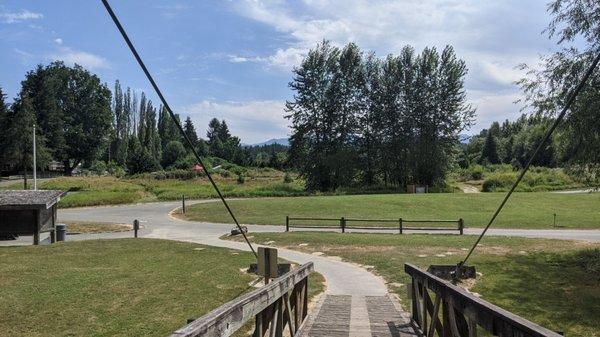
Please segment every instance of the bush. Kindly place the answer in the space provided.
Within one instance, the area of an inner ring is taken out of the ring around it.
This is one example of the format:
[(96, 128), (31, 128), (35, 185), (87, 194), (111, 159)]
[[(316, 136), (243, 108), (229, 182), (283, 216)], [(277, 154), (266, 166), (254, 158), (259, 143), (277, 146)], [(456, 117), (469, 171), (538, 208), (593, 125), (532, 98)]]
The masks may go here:
[[(526, 192), (535, 191), (535, 192), (565, 189), (579, 186), (573, 180), (560, 169), (554, 169), (542, 167), (532, 167), (525, 176), (517, 188), (517, 191), (522, 191)], [(498, 172), (488, 173), (482, 187), (483, 192), (499, 192), (509, 190), (512, 185), (519, 175), (519, 172), (513, 171), (508, 172), (503, 170), (498, 170)]]
[(237, 183), (240, 184), (244, 184), (245, 180), (244, 176), (242, 174), (238, 174), (237, 177)]
[(284, 175), (283, 180), (284, 183), (288, 184), (293, 182), (293, 180), (291, 176), (287, 171)]
[(470, 175), (472, 180), (479, 180), (483, 178), (484, 171), (484, 167), (480, 165), (474, 165), (469, 169), (470, 171)]
[(103, 175), (105, 174), (107, 170), (107, 166), (105, 162), (103, 161), (98, 160), (93, 162), (89, 169), (91, 172), (97, 175)]
[(186, 153), (185, 149), (182, 143), (178, 141), (169, 141), (166, 145), (164, 150), (162, 154), (162, 167), (170, 167), (177, 162), (181, 160), (185, 157)]

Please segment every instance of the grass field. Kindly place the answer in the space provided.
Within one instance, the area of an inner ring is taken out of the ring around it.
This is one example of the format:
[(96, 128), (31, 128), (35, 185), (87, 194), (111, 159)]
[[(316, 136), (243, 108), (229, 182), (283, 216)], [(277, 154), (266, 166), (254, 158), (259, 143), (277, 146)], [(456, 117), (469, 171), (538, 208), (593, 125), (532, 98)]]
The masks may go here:
[[(469, 262), (480, 274), (470, 290), (479, 294), (486, 300), (553, 330), (566, 332), (566, 336), (599, 336), (600, 315), (600, 245), (587, 243), (554, 240), (488, 237), (484, 240)], [(390, 289), (400, 296), (404, 308), (410, 308), (406, 295), (406, 288), (409, 278), (404, 272), (404, 263), (408, 262), (424, 267), (434, 264), (457, 264), (476, 239), (471, 236), (441, 235), (422, 235), (348, 234), (316, 232), (292, 232), (288, 233), (252, 233), (253, 241), (263, 243), (274, 241), (271, 245), (312, 253), (321, 252), (329, 256), (339, 256), (345, 260), (363, 265), (386, 280)]]
[[(186, 323), (187, 318), (200, 316), (226, 302), (252, 289), (248, 284), (254, 277), (239, 271), (255, 260), (249, 253), (188, 243), (146, 239), (123, 239), (60, 243), (48, 246), (0, 247), (0, 287), (2, 291), (0, 298), (0, 335), (9, 336), (165, 336)], [(313, 294), (323, 289), (322, 277), (316, 275), (317, 282), (311, 281)]]
[[(286, 215), (301, 217), (334, 218), (388, 219), (423, 220), (441, 219), (452, 220), (463, 218), (467, 227), (484, 227), (503, 197), (503, 193), (458, 194), (429, 194), (413, 195), (405, 194), (330, 196), (237, 200), (230, 202), (240, 221), (249, 224), (262, 224), (283, 225)], [(553, 225), (553, 214), (557, 213), (557, 227), (562, 228), (600, 228), (600, 193), (590, 194), (565, 194), (529, 192), (514, 194), (496, 221), (495, 228), (528, 228), (551, 229)], [(188, 219), (200, 221), (223, 222), (230, 221), (222, 205), (215, 203), (199, 204), (188, 207), (186, 215)], [(364, 225), (382, 225), (375, 223), (364, 223)], [(331, 222), (322, 224), (337, 224)]]
[[(149, 175), (130, 178), (119, 178), (108, 176), (65, 177), (48, 180), (39, 184), (40, 189), (54, 189), (70, 192), (58, 203), (61, 208), (107, 205), (154, 201), (179, 200), (184, 195), (189, 199), (213, 198), (218, 196), (206, 178), (196, 178), (187, 180), (177, 179), (156, 179)], [(215, 175), (215, 179), (223, 194), (228, 197), (248, 197), (293, 196), (306, 195), (302, 181), (296, 180), (289, 183), (283, 183), (283, 173), (279, 171), (255, 169), (249, 172), (243, 183), (238, 183), (236, 177)], [(5, 189), (22, 189), (22, 182), (17, 182), (1, 188)]]

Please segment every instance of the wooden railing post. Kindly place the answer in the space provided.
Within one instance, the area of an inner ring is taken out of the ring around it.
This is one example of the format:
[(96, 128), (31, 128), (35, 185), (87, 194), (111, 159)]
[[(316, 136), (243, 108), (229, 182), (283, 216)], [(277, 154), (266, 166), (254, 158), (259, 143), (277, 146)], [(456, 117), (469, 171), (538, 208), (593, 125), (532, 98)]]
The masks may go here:
[(462, 218), (460, 218), (458, 222), (459, 227), (460, 235), (463, 235), (464, 229), (464, 222)]
[(399, 220), (399, 234), (403, 234), (403, 221), (401, 217)]
[(340, 218), (340, 222), (341, 232), (344, 233), (345, 233), (346, 222), (344, 217), (342, 217)]
[(185, 214), (186, 212), (185, 197), (185, 195), (182, 195), (182, 213)]
[(286, 215), (285, 225), (286, 227), (286, 232), (289, 232), (289, 215)]

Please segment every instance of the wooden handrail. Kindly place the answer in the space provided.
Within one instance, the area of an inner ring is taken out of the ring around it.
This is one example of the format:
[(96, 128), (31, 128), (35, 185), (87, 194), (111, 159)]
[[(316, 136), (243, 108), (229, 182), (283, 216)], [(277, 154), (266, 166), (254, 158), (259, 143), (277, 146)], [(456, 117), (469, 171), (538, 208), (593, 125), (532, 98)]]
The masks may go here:
[(296, 334), (307, 314), (308, 288), (308, 276), (314, 269), (313, 263), (309, 262), (271, 281), (271, 283), (228, 302), (174, 332), (170, 337), (215, 336), (230, 336), (252, 319), (256, 319), (256, 324), (254, 336), (263, 336), (271, 324), (271, 328), (282, 332), (287, 322), (292, 336)]
[(536, 324), (473, 295), (461, 288), (416, 267), (408, 262), (405, 266), (405, 272), (411, 276), (412, 281), (409, 289), (412, 297), (412, 323), (425, 336), (432, 337), (436, 332), (438, 336), (445, 336), (464, 337), (477, 336), (477, 325), (495, 336), (548, 337), (560, 337), (561, 335)]

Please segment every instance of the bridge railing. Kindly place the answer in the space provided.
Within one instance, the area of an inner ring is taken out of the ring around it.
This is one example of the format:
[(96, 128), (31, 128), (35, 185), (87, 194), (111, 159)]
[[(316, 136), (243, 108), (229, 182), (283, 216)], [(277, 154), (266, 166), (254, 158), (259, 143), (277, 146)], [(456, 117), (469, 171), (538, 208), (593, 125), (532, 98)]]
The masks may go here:
[[(462, 235), (464, 231), (464, 221), (462, 218), (457, 220), (409, 220), (400, 218), (396, 219), (365, 219), (347, 218), (343, 217), (339, 218), (324, 218), (298, 217), (286, 216), (285, 222), (286, 232), (293, 228), (308, 229), (338, 229), (343, 233), (350, 229), (363, 230), (397, 230), (400, 235), (406, 230), (413, 231), (456, 231)], [(456, 226), (450, 227), (444, 224), (455, 224)], [(318, 222), (322, 224), (313, 223)]]
[(412, 315), (411, 320), (414, 326), (424, 336), (431, 337), (435, 335), (442, 337), (476, 337), (479, 330), (483, 330), (492, 335), (505, 337), (560, 337), (561, 335), (529, 321), (479, 298), (469, 293), (463, 289), (422, 270), (411, 264), (405, 264), (405, 272), (411, 276), (412, 280), (409, 289), (412, 305)]
[(290, 336), (296, 336), (307, 316), (308, 304), (308, 276), (314, 270), (313, 263), (309, 262), (273, 280), (269, 284), (239, 297), (225, 304), (205, 315), (195, 320), (174, 332), (170, 337), (215, 336), (230, 336), (254, 318), (255, 322), (253, 337), (264, 336), (267, 331), (271, 331), (270, 336), (281, 336), (287, 327)]

